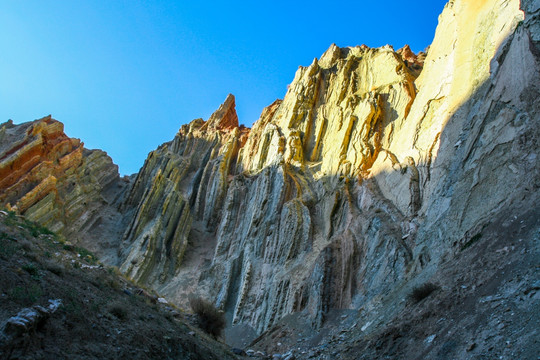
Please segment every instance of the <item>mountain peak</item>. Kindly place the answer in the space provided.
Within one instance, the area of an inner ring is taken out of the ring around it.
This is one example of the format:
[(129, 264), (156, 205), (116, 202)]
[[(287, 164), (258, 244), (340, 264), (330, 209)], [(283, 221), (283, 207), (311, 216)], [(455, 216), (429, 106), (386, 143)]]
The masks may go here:
[(235, 96), (229, 93), (225, 100), (215, 112), (211, 116), (205, 125), (206, 128), (213, 128), (219, 130), (231, 130), (235, 128), (239, 127), (238, 117), (236, 112), (235, 105)]

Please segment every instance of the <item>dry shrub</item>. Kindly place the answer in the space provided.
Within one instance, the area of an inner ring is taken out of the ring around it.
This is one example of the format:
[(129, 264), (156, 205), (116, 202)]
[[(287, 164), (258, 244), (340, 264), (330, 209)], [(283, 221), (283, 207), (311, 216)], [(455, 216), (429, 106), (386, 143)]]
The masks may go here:
[(213, 304), (207, 301), (197, 297), (190, 297), (189, 304), (193, 312), (198, 316), (198, 320), (199, 326), (202, 330), (216, 338), (220, 336), (226, 324), (224, 312), (218, 310)]
[(128, 316), (128, 313), (124, 306), (120, 303), (113, 303), (109, 308), (109, 312), (116, 317), (121, 320), (126, 320)]
[(47, 261), (44, 266), (46, 270), (58, 276), (63, 276), (65, 269), (65, 267), (61, 264), (56, 263), (51, 261)]

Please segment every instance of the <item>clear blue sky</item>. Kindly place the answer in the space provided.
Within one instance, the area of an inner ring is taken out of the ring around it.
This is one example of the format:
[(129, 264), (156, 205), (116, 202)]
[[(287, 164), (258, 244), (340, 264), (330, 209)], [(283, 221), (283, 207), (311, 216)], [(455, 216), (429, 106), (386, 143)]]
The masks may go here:
[(119, 166), (121, 174), (130, 174), (138, 171), (148, 153), (162, 143), (172, 139), (181, 125), (199, 117), (207, 119), (230, 92), (235, 95), (240, 122), (249, 126), (257, 119), (263, 108), (284, 95), (299, 65), (307, 66), (333, 43), (343, 47), (364, 44), (374, 47), (390, 44), (397, 48), (409, 43), (415, 52), (422, 50), (431, 43), (440, 13), (447, 0), (389, 1), (244, 1), (42, 0), (1, 0), (0, 5), (0, 123), (12, 118), (16, 124), (49, 115), (63, 122), (68, 136), (80, 138), (88, 148), (99, 148), (107, 151)]

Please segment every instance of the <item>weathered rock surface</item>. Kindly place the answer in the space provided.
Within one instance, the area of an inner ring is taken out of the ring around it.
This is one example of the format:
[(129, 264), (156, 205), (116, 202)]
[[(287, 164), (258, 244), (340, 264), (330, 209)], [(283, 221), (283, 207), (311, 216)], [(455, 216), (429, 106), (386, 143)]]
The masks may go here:
[(319, 60), (299, 69), (284, 99), (266, 108), (249, 133), (234, 125), (230, 97), (208, 122), (197, 120), (183, 127), (175, 139), (150, 155), (127, 202), (136, 215), (124, 238), (124, 272), (149, 283), (180, 303), (192, 291), (208, 297), (231, 315), (233, 324), (248, 324), (261, 333), (287, 314), (302, 311), (310, 315), (314, 326), (322, 326), (326, 312), (333, 308), (376, 308), (382, 299), (397, 296), (412, 278), (428, 278), (441, 262), (449, 259), (502, 209), (534, 205), (539, 184), (537, 111), (538, 55), (532, 33), (536, 17), (524, 20), (517, 1), (450, 1), (440, 19), (439, 30), (426, 58), (412, 54), (407, 47), (396, 52), (390, 47), (371, 49), (366, 47), (342, 48), (332, 45)]
[[(244, 141), (248, 129), (239, 127), (235, 107), (234, 97), (230, 95), (222, 106), (212, 116), (207, 122), (198, 119), (182, 127), (172, 142), (165, 144), (150, 154), (138, 175), (123, 207), (132, 214), (132, 221), (125, 232), (124, 239), (125, 260), (121, 268), (123, 272), (137, 280), (154, 284), (162, 284), (177, 273), (190, 242), (206, 241), (213, 240), (214, 235), (206, 236), (206, 232), (211, 233), (215, 230), (227, 192), (230, 170), (234, 168), (238, 150)], [(195, 273), (199, 270), (193, 266), (190, 270)]]
[(55, 312), (62, 303), (60, 299), (55, 300), (49, 300), (49, 306), (46, 308), (38, 305), (30, 308), (23, 308), (17, 315), (10, 318), (7, 321), (0, 332), (0, 348), (6, 347), (15, 339), (22, 336), (26, 333), (33, 331), (45, 321), (51, 314)]
[[(102, 199), (101, 208), (111, 208), (125, 195), (119, 209), (109, 210), (123, 235), (120, 251), (121, 270), (136, 280), (149, 285), (182, 306), (191, 292), (209, 299), (227, 313), (233, 326), (248, 327), (260, 335), (289, 314), (301, 313), (315, 329), (323, 327), (332, 309), (361, 311), (365, 315), (363, 333), (369, 334), (392, 320), (404, 309), (404, 298), (413, 285), (427, 281), (463, 251), (500, 213), (518, 216), (538, 207), (540, 180), (538, 161), (540, 60), (539, 1), (510, 0), (454, 0), (446, 4), (434, 41), (426, 54), (414, 54), (407, 46), (395, 52), (391, 46), (374, 49), (365, 46), (342, 48), (333, 45), (308, 67), (300, 67), (283, 100), (278, 100), (265, 109), (251, 130), (238, 125), (233, 95), (206, 121), (198, 119), (182, 127), (174, 139), (149, 154), (132, 187), (119, 187), (106, 160), (95, 154), (96, 165), (90, 166), (93, 153), (81, 151), (80, 160), (53, 161), (46, 171), (27, 171), (45, 160), (35, 158), (30, 129), (26, 141), (2, 150), (2, 178), (5, 200), (28, 214), (40, 214), (42, 198), (62, 199), (62, 206), (48, 205), (63, 214), (63, 224), (91, 230), (84, 214), (67, 212), (66, 206), (76, 206), (86, 198)], [(65, 140), (57, 160), (82, 148), (78, 142)], [(91, 191), (67, 191), (66, 184), (85, 184), (93, 190), (91, 197), (80, 195)], [(16, 168), (19, 174), (41, 174), (18, 185), (20, 175), (7, 176)], [(49, 144), (61, 144), (57, 129), (46, 132)], [(5, 139), (17, 130), (11, 124), (4, 124), (0, 134)], [(63, 178), (57, 172), (74, 174)], [(33, 217), (47, 223), (46, 217)]]
[[(284, 315), (295, 311), (308, 310), (317, 325), (321, 325), (325, 311), (330, 308), (351, 306), (357, 288), (355, 271), (362, 272), (390, 258), (399, 263), (391, 272), (397, 277), (404, 273), (405, 259), (411, 256), (405, 246), (389, 247), (375, 255), (361, 234), (370, 227), (375, 215), (367, 213), (362, 221), (356, 198), (371, 185), (360, 186), (359, 180), (366, 176), (373, 162), (389, 140), (384, 134), (393, 122), (406, 116), (415, 97), (414, 77), (400, 56), (390, 48), (372, 49), (365, 47), (341, 49), (333, 45), (318, 62), (299, 70), (284, 100), (276, 102), (266, 109), (249, 134), (237, 125), (231, 96), (207, 122), (197, 120), (183, 127), (173, 141), (151, 153), (137, 179), (125, 206), (134, 208), (133, 222), (124, 235), (125, 261), (120, 269), (136, 279), (149, 282), (174, 299), (185, 299), (190, 292), (200, 292), (231, 313), (234, 323), (245, 323), (262, 332)], [(370, 240), (398, 242), (402, 236), (393, 229), (373, 229)]]
[(121, 200), (123, 191), (129, 183), (126, 179), (119, 179), (118, 168), (102, 150), (86, 150), (80, 140), (67, 137), (63, 131), (63, 124), (48, 116), (41, 119), (17, 125), (9, 121), (0, 125), (0, 204), (10, 207), (32, 220), (40, 223), (66, 236), (72, 241), (78, 242), (114, 262), (118, 245), (118, 236), (114, 226), (121, 221), (115, 204)]

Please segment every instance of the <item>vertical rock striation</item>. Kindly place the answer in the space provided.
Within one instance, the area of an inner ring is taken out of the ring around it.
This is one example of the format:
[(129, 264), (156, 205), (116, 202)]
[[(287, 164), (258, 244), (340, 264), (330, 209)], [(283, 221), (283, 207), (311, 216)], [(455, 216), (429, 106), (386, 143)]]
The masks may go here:
[(236, 162), (238, 150), (245, 140), (248, 130), (238, 125), (234, 97), (230, 94), (223, 105), (206, 122), (199, 118), (181, 128), (173, 141), (165, 144), (150, 154), (138, 175), (123, 207), (128, 212), (132, 214), (132, 220), (124, 234), (123, 247), (125, 260), (121, 268), (125, 273), (139, 281), (162, 284), (178, 273), (179, 266), (183, 263), (185, 253), (190, 241), (207, 241), (214, 236), (215, 229), (221, 218), (221, 211)]
[(323, 325), (325, 313), (331, 308), (370, 308), (395, 297), (412, 277), (428, 277), (435, 265), (450, 257), (501, 209), (520, 204), (524, 196), (534, 200), (538, 184), (537, 102), (538, 59), (535, 38), (531, 31), (537, 19), (525, 19), (517, 1), (449, 1), (440, 19), (440, 26), (428, 54), (414, 55), (407, 46), (396, 52), (390, 46), (374, 49), (366, 47), (340, 48), (333, 45), (308, 67), (300, 67), (285, 97), (266, 108), (250, 131), (238, 127), (230, 96), (209, 121), (196, 120), (182, 128), (173, 141), (151, 153), (125, 205), (134, 211), (133, 221), (124, 237), (124, 272), (148, 283), (180, 302), (193, 292), (206, 296), (231, 315), (233, 324), (249, 324), (261, 333), (287, 314), (305, 310), (315, 326)]
[(196, 120), (182, 128), (173, 141), (151, 153), (137, 179), (125, 206), (134, 209), (133, 222), (124, 235), (124, 262), (121, 269), (136, 279), (150, 283), (164, 293), (180, 302), (193, 292), (209, 297), (231, 314), (233, 324), (249, 324), (261, 333), (286, 314), (304, 310), (311, 314), (314, 325), (320, 326), (328, 309), (355, 306), (385, 290), (405, 275), (407, 263), (411, 260), (411, 250), (403, 240), (399, 223), (405, 216), (379, 194), (374, 182), (369, 179), (369, 172), (375, 160), (390, 145), (394, 124), (407, 118), (416, 95), (415, 74), (402, 57), (390, 47), (371, 49), (364, 46), (341, 49), (333, 44), (326, 53), (308, 67), (299, 69), (283, 101), (277, 101), (265, 109), (251, 131), (239, 128), (231, 109), (231, 96), (208, 121)]

